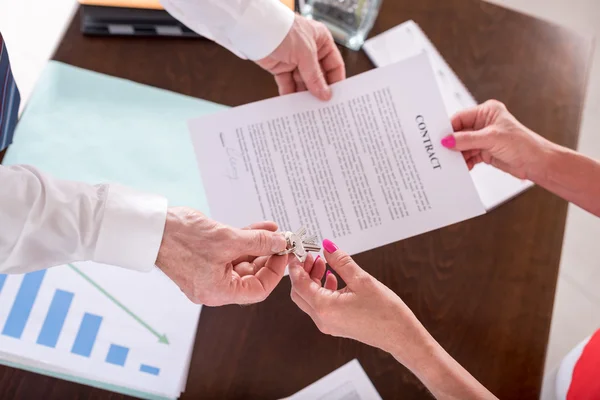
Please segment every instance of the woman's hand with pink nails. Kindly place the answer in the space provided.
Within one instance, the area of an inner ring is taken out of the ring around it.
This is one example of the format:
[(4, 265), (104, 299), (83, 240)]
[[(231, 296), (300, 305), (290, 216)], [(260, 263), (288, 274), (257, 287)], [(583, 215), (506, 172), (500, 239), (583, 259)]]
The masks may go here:
[[(344, 281), (347, 285), (339, 291), (336, 275), (326, 270), (325, 259), (309, 256), (305, 262), (301, 263), (294, 257), (289, 266), (289, 271), (292, 284), (291, 297), (298, 307), (310, 316), (321, 332), (335, 336), (353, 339), (389, 352), (401, 363), (411, 370), (425, 385), (436, 398), (473, 399), (495, 399), (494, 395), (488, 391), (443, 350), (399, 297), (384, 285), (359, 267), (349, 255), (345, 253), (329, 240), (325, 240), (323, 244), (325, 257), (330, 266)], [(322, 286), (322, 282), (325, 273), (325, 282)]]
[(492, 165), (518, 178), (531, 180), (543, 170), (545, 154), (552, 144), (523, 125), (512, 115), (502, 103), (494, 100), (490, 100), (478, 106), (459, 112), (453, 116), (452, 123), (455, 133), (442, 139), (441, 144), (445, 147), (462, 152), (469, 169), (482, 162)]
[(325, 257), (330, 266), (347, 285), (339, 291), (336, 275), (328, 272), (325, 276), (325, 283), (321, 283), (326, 270), (325, 259), (318, 257), (314, 260), (310, 256), (304, 264), (295, 259), (289, 264), (289, 269), (292, 286), (291, 297), (298, 307), (310, 316), (321, 331), (330, 335), (354, 339), (390, 352), (396, 349), (397, 343), (412, 344), (423, 343), (426, 333), (414, 315), (396, 294), (359, 267), (350, 256), (335, 246), (331, 241), (325, 240), (323, 244)]

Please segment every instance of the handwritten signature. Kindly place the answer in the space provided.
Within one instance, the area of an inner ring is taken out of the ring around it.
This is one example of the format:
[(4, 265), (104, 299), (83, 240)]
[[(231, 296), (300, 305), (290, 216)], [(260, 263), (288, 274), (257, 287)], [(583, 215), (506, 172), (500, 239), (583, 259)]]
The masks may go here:
[(226, 153), (228, 157), (229, 165), (228, 170), (225, 176), (231, 180), (238, 180), (239, 178), (238, 171), (237, 166), (238, 168), (238, 163), (242, 160), (242, 156), (240, 152), (233, 148), (226, 148)]

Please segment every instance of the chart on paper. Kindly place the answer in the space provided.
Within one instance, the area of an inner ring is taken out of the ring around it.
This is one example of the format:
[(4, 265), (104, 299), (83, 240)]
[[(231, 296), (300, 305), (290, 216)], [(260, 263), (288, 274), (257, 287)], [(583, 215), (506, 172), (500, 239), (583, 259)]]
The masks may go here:
[(185, 380), (200, 307), (193, 304), (158, 270), (145, 274), (93, 263), (77, 263), (21, 275), (0, 275), (0, 356), (8, 360), (29, 360), (28, 365), (145, 392), (170, 397), (177, 397)]

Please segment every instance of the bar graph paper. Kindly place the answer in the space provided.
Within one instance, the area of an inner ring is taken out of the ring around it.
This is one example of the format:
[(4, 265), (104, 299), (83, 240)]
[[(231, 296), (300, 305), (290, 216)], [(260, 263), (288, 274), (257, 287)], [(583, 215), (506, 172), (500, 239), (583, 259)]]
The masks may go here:
[(113, 344), (109, 347), (109, 351), (106, 358), (106, 362), (115, 365), (124, 366), (129, 352), (129, 349), (125, 347)]
[(20, 338), (31, 313), (32, 308), (37, 296), (43, 279), (45, 275), (45, 271), (40, 271), (27, 274), (24, 277), (7, 320), (2, 331), (2, 335), (9, 336), (15, 338)]
[[(43, 282), (46, 270), (29, 273), (24, 276), (8, 318), (2, 331), (2, 335), (20, 339), (27, 324), (30, 314)], [(57, 289), (52, 299), (37, 339), (37, 344), (53, 348), (57, 343), (70, 307), (74, 297), (74, 293)], [(90, 357), (103, 320), (101, 316), (85, 313), (74, 341), (71, 353), (85, 357)], [(105, 359), (107, 363), (120, 366), (124, 366), (129, 352), (129, 348), (111, 343)], [(139, 371), (148, 373), (150, 369), (142, 364)], [(159, 368), (153, 370), (152, 375), (158, 375)], [(2, 275), (5, 281), (7, 275)]]
[(61, 290), (56, 290), (42, 328), (38, 337), (37, 343), (49, 347), (55, 347), (64, 323), (74, 295), (73, 293)]
[[(84, 371), (87, 377), (115, 385), (132, 386), (136, 389), (170, 397), (178, 397), (182, 374), (187, 372), (188, 353), (193, 343), (199, 307), (190, 303), (161, 273), (142, 274), (92, 263), (80, 263), (19, 275), (0, 275), (0, 355), (13, 355), (23, 358), (31, 358), (33, 366), (40, 359), (54, 364), (62, 370), (71, 369), (76, 377)], [(162, 288), (161, 296), (156, 296), (156, 288)], [(178, 312), (173, 312), (172, 305), (177, 305)], [(139, 285), (146, 290), (135, 290)]]
[(94, 344), (102, 321), (102, 317), (86, 313), (82, 320), (71, 351), (74, 354), (86, 357), (90, 356)]
[(160, 371), (160, 369), (155, 367), (143, 364), (140, 367), (140, 371), (143, 372), (153, 375), (158, 375)]

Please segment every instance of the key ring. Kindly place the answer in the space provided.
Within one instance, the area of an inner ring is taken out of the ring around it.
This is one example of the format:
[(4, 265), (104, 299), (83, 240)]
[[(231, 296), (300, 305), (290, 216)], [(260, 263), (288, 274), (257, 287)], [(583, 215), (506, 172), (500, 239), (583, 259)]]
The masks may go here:
[(316, 237), (310, 236), (312, 237), (305, 238), (306, 234), (306, 228), (302, 227), (295, 233), (288, 231), (283, 233), (284, 237), (286, 240), (286, 250), (285, 250), (276, 254), (279, 255), (288, 255), (293, 253), (300, 262), (304, 262), (308, 255), (309, 251), (320, 251), (320, 246), (315, 243)]

